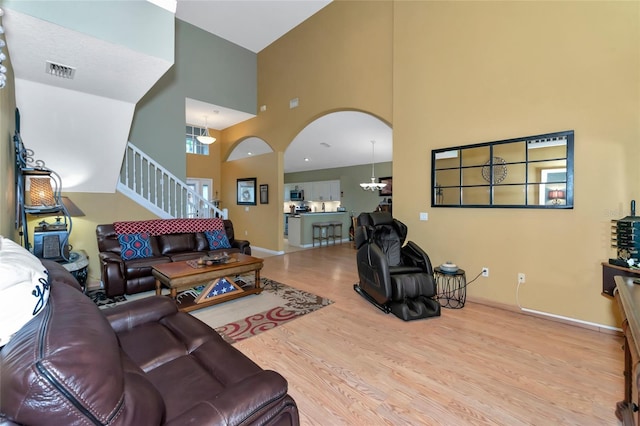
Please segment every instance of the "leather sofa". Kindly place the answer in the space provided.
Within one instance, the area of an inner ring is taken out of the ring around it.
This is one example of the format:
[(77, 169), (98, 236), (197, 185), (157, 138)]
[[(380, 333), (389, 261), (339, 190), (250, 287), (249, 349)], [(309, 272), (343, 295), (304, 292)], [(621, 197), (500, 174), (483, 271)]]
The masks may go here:
[[(114, 224), (103, 224), (97, 225), (96, 232), (101, 270), (101, 278), (106, 295), (112, 297), (127, 294), (133, 294), (153, 290), (155, 286), (155, 279), (152, 274), (152, 266), (157, 264), (195, 259), (205, 256), (215, 255), (221, 252), (251, 254), (250, 241), (235, 239), (233, 224), (230, 220), (223, 220), (225, 233), (229, 242), (230, 248), (211, 250), (206, 235), (202, 232), (178, 233), (155, 235), (151, 235), (149, 239), (151, 252), (149, 257), (124, 260), (121, 255), (122, 250)], [(157, 224), (168, 223), (176, 219), (154, 220)], [(182, 221), (197, 222), (201, 219), (187, 219)]]
[(261, 368), (224, 340), (212, 329), (191, 315), (178, 311), (174, 302), (166, 296), (153, 296), (102, 310), (83, 294), (76, 279), (58, 263), (42, 261), (49, 274), (50, 294), (45, 308), (23, 326), (0, 351), (0, 425), (203, 425), (299, 425), (299, 416), (295, 401), (287, 394), (288, 382), (278, 373)]

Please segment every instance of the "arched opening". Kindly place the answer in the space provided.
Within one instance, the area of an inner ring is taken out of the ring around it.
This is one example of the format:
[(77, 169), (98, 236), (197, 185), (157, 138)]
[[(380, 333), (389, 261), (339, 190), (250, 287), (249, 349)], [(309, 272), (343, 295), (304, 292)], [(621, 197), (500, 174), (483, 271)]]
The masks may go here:
[[(301, 248), (318, 246), (318, 242), (313, 239), (313, 223), (332, 221), (342, 222), (342, 234), (334, 240), (343, 242), (349, 240), (350, 215), (364, 211), (373, 211), (383, 202), (391, 202), (391, 194), (384, 195), (376, 191), (362, 191), (360, 183), (369, 182), (372, 174), (372, 161), (375, 165), (376, 179), (392, 179), (392, 129), (388, 123), (373, 115), (365, 112), (349, 110), (327, 113), (312, 121), (297, 134), (284, 153), (284, 195), (285, 251), (294, 251)], [(372, 141), (375, 141), (375, 154), (372, 159)], [(301, 217), (290, 222), (290, 217)], [(294, 191), (303, 191), (302, 196)]]

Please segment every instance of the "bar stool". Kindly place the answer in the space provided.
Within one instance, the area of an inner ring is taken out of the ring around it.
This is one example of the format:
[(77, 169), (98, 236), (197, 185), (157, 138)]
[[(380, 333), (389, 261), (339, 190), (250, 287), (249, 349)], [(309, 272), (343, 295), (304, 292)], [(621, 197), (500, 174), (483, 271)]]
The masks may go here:
[[(328, 246), (329, 231), (328, 230), (329, 226), (327, 222), (317, 222), (312, 224), (312, 247), (316, 246), (315, 245), (315, 241), (318, 240), (320, 248), (322, 245), (322, 241), (324, 240)], [(318, 230), (318, 234), (316, 237), (316, 228)]]
[(332, 224), (333, 228), (332, 236), (334, 246), (336, 243), (336, 238), (337, 236), (341, 244), (342, 242), (342, 222), (338, 221), (333, 221), (335, 222), (329, 222)]

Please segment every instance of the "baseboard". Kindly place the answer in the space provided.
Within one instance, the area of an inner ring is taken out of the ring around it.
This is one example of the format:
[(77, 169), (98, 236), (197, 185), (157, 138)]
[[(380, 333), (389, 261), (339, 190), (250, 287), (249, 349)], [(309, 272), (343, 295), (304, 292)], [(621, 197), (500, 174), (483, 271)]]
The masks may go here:
[(283, 251), (277, 251), (264, 248), (251, 245), (252, 250), (256, 250), (261, 251), (268, 253), (272, 255), (281, 255), (286, 253)]
[(622, 336), (624, 332), (619, 328), (581, 320), (540, 311), (524, 308), (520, 308), (516, 306), (493, 301), (476, 297), (467, 297), (467, 301), (503, 310), (544, 319), (570, 325), (587, 329), (607, 334), (612, 334)]

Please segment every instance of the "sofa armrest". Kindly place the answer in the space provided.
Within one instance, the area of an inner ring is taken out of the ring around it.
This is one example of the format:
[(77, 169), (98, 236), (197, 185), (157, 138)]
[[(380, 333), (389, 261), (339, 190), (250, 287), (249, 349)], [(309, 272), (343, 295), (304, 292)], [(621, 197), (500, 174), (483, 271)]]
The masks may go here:
[(175, 314), (178, 311), (177, 306), (173, 300), (166, 296), (154, 296), (136, 300), (104, 310), (102, 311), (116, 333), (119, 333), (150, 322), (156, 322), (166, 316)]
[(250, 242), (247, 240), (241, 240), (235, 239), (231, 241), (230, 240), (230, 245), (234, 248), (238, 248), (240, 251), (240, 253), (251, 255), (251, 251)]
[(292, 399), (287, 399), (287, 382), (280, 374), (270, 370), (263, 370), (237, 383), (231, 385), (212, 397), (208, 400), (203, 400), (183, 414), (169, 420), (166, 426), (174, 426), (186, 424), (186, 419), (206, 419), (207, 424), (224, 424), (228, 425), (253, 424), (252, 420), (258, 419), (262, 416), (281, 400), (295, 404)]

